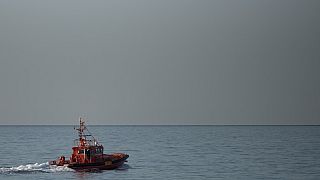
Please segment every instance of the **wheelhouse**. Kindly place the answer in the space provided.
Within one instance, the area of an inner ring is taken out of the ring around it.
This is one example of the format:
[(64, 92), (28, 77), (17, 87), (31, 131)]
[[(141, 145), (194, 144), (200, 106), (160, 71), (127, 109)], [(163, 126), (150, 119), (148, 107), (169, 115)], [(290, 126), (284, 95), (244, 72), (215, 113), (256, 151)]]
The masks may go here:
[[(103, 155), (103, 146), (98, 143), (96, 139), (95, 139), (84, 125), (84, 121), (80, 117), (80, 127), (77, 129), (79, 134), (79, 138), (74, 140), (74, 142), (75, 146), (71, 148), (73, 150), (71, 158), (70, 157), (71, 162), (78, 163), (87, 163), (98, 162), (101, 158)], [(84, 133), (85, 129), (87, 132), (87, 134)]]

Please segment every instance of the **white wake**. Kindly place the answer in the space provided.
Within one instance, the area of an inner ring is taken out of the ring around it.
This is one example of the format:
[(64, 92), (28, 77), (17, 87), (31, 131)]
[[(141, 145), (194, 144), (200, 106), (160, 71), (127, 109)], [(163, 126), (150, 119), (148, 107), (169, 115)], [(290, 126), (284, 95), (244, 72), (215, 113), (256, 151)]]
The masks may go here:
[(32, 164), (22, 165), (15, 167), (4, 167), (0, 168), (0, 173), (31, 173), (40, 172), (49, 173), (56, 172), (71, 171), (75, 171), (65, 166), (61, 166), (51, 165), (50, 166), (48, 162), (44, 163), (38, 163)]

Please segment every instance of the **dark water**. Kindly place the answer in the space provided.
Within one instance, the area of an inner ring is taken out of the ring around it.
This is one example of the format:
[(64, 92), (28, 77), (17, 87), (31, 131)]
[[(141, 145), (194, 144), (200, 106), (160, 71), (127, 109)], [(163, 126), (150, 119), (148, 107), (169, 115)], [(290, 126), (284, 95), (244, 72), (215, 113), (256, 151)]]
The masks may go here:
[(62, 155), (70, 156), (73, 140), (76, 136), (72, 126), (0, 126), (0, 179), (135, 179), (320, 179), (320, 126), (89, 126), (90, 130), (105, 147), (105, 152), (123, 152), (130, 155), (127, 164), (120, 169), (116, 170), (97, 172), (76, 172), (66, 168), (50, 166), (46, 163)]

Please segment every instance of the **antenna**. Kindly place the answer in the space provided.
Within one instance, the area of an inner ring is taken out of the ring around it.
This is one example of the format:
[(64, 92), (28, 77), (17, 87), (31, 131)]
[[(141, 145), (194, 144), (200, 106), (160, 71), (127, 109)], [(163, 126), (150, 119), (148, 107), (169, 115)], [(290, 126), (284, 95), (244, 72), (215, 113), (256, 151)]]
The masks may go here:
[[(77, 145), (83, 146), (87, 145), (91, 145), (92, 141), (94, 145), (99, 145), (98, 141), (95, 138), (90, 131), (86, 128), (85, 123), (85, 118), (82, 116), (80, 116), (79, 120), (79, 124), (80, 124), (79, 128), (75, 128), (78, 132), (79, 139), (78, 140), (79, 144)], [(88, 139), (87, 138), (87, 137), (92, 137)], [(85, 133), (87, 132), (87, 134)], [(86, 129), (86, 132), (85, 131)]]

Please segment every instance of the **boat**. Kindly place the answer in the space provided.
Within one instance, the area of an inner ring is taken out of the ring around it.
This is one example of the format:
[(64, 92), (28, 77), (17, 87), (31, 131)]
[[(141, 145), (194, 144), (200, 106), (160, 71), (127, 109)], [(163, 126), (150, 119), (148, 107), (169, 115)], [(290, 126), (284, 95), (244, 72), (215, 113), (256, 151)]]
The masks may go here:
[(72, 154), (69, 159), (66, 159), (65, 156), (61, 156), (56, 160), (48, 162), (51, 165), (62, 166), (66, 166), (72, 169), (77, 170), (109, 170), (116, 169), (122, 166), (126, 162), (129, 155), (122, 153), (104, 154), (104, 149), (103, 145), (99, 144), (97, 140), (93, 136), (90, 132), (85, 125), (84, 118), (80, 117), (80, 124), (79, 128), (73, 128), (78, 131), (79, 138), (74, 140), (74, 145), (72, 148)]

